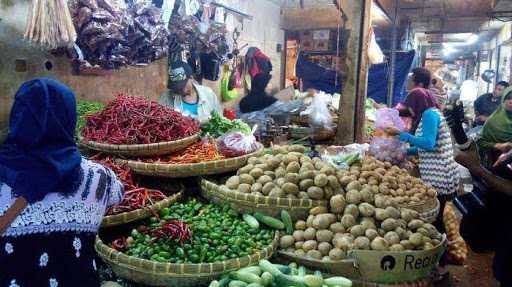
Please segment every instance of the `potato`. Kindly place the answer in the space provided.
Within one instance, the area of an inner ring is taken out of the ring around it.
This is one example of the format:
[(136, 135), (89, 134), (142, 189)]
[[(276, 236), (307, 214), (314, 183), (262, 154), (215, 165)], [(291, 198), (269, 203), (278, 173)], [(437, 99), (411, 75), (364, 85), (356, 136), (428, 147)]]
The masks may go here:
[[(288, 166), (289, 164), (293, 162), (296, 163), (299, 168), (300, 168), (299, 162), (299, 158), (295, 155), (291, 154), (288, 154), (284, 156), (283, 160), (284, 164)], [(298, 171), (298, 167), (296, 171), (294, 171), (294, 172)]]
[(328, 210), (326, 206), (317, 206), (311, 209), (310, 208), (309, 214), (312, 215), (317, 215), (325, 213), (328, 213)]
[(360, 225), (354, 225), (356, 226), (352, 226), (349, 230), (351, 235), (355, 236), (353, 237), (358, 237), (364, 235), (365, 231), (363, 227)]
[(286, 194), (285, 198), (292, 199), (298, 199), (297, 195), (293, 194)]
[(334, 192), (332, 188), (328, 186), (326, 186), (323, 188), (324, 192), (324, 199), (330, 199), (334, 194)]
[(385, 208), (389, 205), (387, 205), (387, 201), (385, 197), (381, 195), (376, 195), (375, 198), (375, 206), (378, 208)]
[(267, 183), (271, 182), (274, 180), (268, 175), (262, 175), (262, 176), (258, 178), (257, 182), (262, 184), (263, 186)]
[(282, 162), (278, 159), (274, 157), (269, 159), (266, 162), (267, 165), (269, 169), (273, 170), (277, 168), (280, 164)]
[(315, 218), (315, 216), (313, 215), (309, 215), (307, 218), (306, 223), (307, 227), (312, 227), (313, 225), (313, 221)]
[(349, 250), (353, 245), (353, 242), (354, 240), (352, 236), (348, 236), (345, 234), (339, 234), (339, 233), (334, 236), (333, 243), (334, 246), (339, 249), (345, 251)]
[(346, 230), (342, 223), (340, 222), (336, 222), (332, 224), (331, 224), (329, 228), (333, 233), (344, 233)]
[(310, 199), (307, 193), (307, 192), (302, 191), (298, 193), (297, 197), (300, 199)]
[(318, 230), (316, 233), (316, 240), (319, 242), (331, 242), (333, 238), (334, 234), (332, 231), (328, 230)]
[(309, 197), (309, 198), (317, 200), (319, 200), (323, 199), (324, 195), (324, 190), (316, 186), (312, 186), (307, 189), (307, 193)]
[(397, 221), (395, 219), (389, 218), (385, 220), (381, 223), (381, 228), (387, 232), (396, 229), (397, 225)]
[(274, 172), (275, 172), (276, 178), (281, 178), (285, 177), (287, 173), (286, 169), (282, 167), (278, 167)]
[(400, 242), (400, 238), (398, 234), (396, 232), (392, 231), (385, 233), (384, 239), (386, 239), (387, 240), (389, 244), (393, 245), (394, 244), (398, 244)]
[(370, 245), (372, 250), (381, 251), (387, 251), (389, 248), (389, 244), (385, 239), (381, 237), (378, 237), (372, 240)]
[(294, 255), (300, 257), (304, 257), (306, 254), (304, 250), (302, 249), (298, 249), (294, 251)]
[(442, 237), (442, 236), (436, 228), (436, 227), (431, 224), (427, 223), (424, 223), (422, 227), (426, 229), (429, 233), (428, 237), (436, 239), (437, 238)]
[(410, 235), (409, 239), (408, 239), (410, 243), (416, 247), (418, 247), (424, 244), (424, 239), (423, 241), (424, 236), (422, 234), (418, 233), (412, 233), (414, 234)]
[(390, 217), (396, 219), (400, 219), (401, 215), (400, 211), (396, 208), (391, 206), (389, 206), (385, 208), (386, 211), (389, 216)]
[(305, 230), (304, 235), (304, 240), (314, 240), (316, 237), (316, 229), (313, 228), (313, 227), (309, 227)]
[(405, 248), (400, 244), (393, 244), (389, 249), (389, 251), (400, 252), (405, 250)]
[(279, 145), (273, 145), (271, 148), (272, 154), (276, 155), (277, 154), (286, 154), (288, 152), (287, 148)]
[(314, 184), (319, 187), (323, 187), (327, 185), (328, 183), (328, 179), (326, 175), (324, 174), (319, 174), (315, 176), (314, 180)]
[(423, 250), (430, 250), (434, 248), (434, 245), (431, 243), (427, 242), (420, 248)]
[(315, 259), (319, 260), (322, 259), (322, 253), (321, 255), (320, 251), (316, 250), (311, 250), (307, 252), (307, 256), (312, 258)]
[(296, 230), (293, 232), (293, 236), (296, 242), (297, 241), (304, 241), (305, 237), (304, 239), (304, 231), (302, 230)]
[(313, 163), (311, 162), (304, 162), (303, 164), (302, 162), (301, 169), (308, 171), (308, 170), (311, 171), (315, 171), (315, 168)]
[(372, 204), (374, 203), (374, 196), (369, 186), (367, 188), (363, 188), (359, 193), (361, 198), (361, 201)]
[(375, 211), (375, 207), (370, 204), (365, 202), (366, 203), (362, 203), (358, 206), (359, 212), (362, 216), (366, 217), (370, 217), (374, 215)]
[(251, 192), (251, 185), (244, 183), (243, 183), (239, 185), (237, 189), (238, 192), (247, 193)]
[(327, 164), (326, 164), (319, 170), (321, 174), (325, 174), (327, 176), (332, 176), (330, 175), (334, 176), (335, 175), (335, 171), (333, 167)]
[(353, 215), (349, 214), (345, 214), (341, 219), (341, 222), (346, 229), (347, 229), (355, 225), (356, 225), (356, 221)]
[(375, 211), (375, 218), (380, 221), (383, 221), (389, 218), (390, 218), (390, 216), (386, 210), (381, 208), (376, 208)]
[(244, 174), (248, 174), (254, 167), (254, 165), (253, 164), (249, 164), (243, 167), (238, 170), (238, 175)]
[(310, 187), (314, 185), (314, 181), (311, 179), (302, 179), (299, 184), (299, 188), (301, 191), (305, 191)]
[(361, 201), (361, 196), (359, 192), (360, 191), (354, 190), (348, 190), (345, 197), (347, 202), (353, 204), (359, 204)]
[(233, 189), (233, 190), (237, 189), (240, 183), (240, 180), (239, 176), (232, 176), (226, 181), (226, 185), (229, 189)]
[(345, 258), (345, 254), (341, 249), (337, 248), (334, 248), (330, 250), (329, 254), (329, 258), (334, 261), (341, 260)]
[(367, 237), (359, 236), (361, 237), (357, 237), (354, 241), (354, 245), (356, 249), (363, 250), (369, 250), (370, 248), (370, 241)]
[(299, 189), (297, 185), (289, 182), (287, 182), (282, 186), (282, 190), (287, 194), (297, 194), (299, 191)]
[(331, 212), (336, 213), (343, 213), (344, 210), (346, 206), (346, 202), (344, 196), (340, 194), (339, 195), (335, 195), (331, 197), (329, 203)]
[(417, 233), (421, 233), (421, 234), (430, 238), (429, 231), (426, 229), (422, 227), (418, 228), (416, 231)]
[(268, 195), (269, 197), (280, 198), (284, 197), (285, 195), (284, 191), (280, 188), (279, 187), (275, 187), (270, 191)]
[(251, 186), (250, 191), (253, 193), (260, 193), (262, 190), (262, 184), (257, 182), (255, 183)]
[(330, 175), (327, 177), (328, 181), (328, 185), (335, 190), (337, 190), (341, 188), (341, 186), (339, 182), (337, 177), (334, 175)]
[(240, 180), (240, 183), (243, 184), (247, 184), (252, 185), (255, 181), (253, 177), (251, 175), (247, 174), (243, 174), (239, 176)]
[(269, 166), (265, 163), (262, 163), (254, 165), (255, 169), (257, 168), (263, 170), (261, 171), (265, 171), (270, 170)]
[(415, 230), (423, 226), (424, 224), (424, 222), (423, 221), (418, 219), (413, 219), (415, 220), (411, 220), (408, 224), (407, 227), (412, 230)]
[(315, 172), (311, 170), (305, 170), (301, 169), (299, 172), (299, 177), (301, 180), (305, 180), (307, 179), (312, 180), (313, 184), (314, 182), (313, 180), (315, 176)]
[(270, 192), (275, 188), (276, 188), (276, 185), (275, 184), (271, 182), (267, 182), (262, 188), (262, 193), (265, 195), (269, 195)]
[(307, 226), (306, 227), (306, 222), (302, 220), (298, 220), (295, 224), (295, 229), (298, 230), (305, 230)]
[(299, 184), (300, 178), (298, 173), (289, 173), (285, 175), (285, 179), (288, 180), (286, 181), (292, 183), (296, 185)]
[(280, 238), (280, 247), (281, 249), (285, 249), (290, 247), (294, 245), (295, 241), (294, 237), (290, 235), (285, 235)]
[(365, 229), (363, 230), (372, 229), (377, 229), (376, 225), (375, 224), (375, 220), (371, 217), (363, 217), (360, 222), (360, 225)]
[(263, 170), (260, 168), (256, 167), (250, 171), (249, 174), (251, 176), (255, 179), (257, 179), (264, 174)]
[(365, 232), (365, 236), (371, 241), (377, 237), (379, 236), (379, 235), (377, 231), (373, 229), (367, 229)]
[(345, 207), (344, 214), (351, 214), (356, 220), (359, 216), (359, 210), (357, 205), (353, 204), (350, 204)]
[(318, 251), (324, 256), (327, 256), (332, 248), (331, 244), (328, 242), (320, 242), (317, 247)]
[(317, 247), (317, 242), (313, 240), (308, 240), (304, 242), (303, 246), (303, 250), (307, 252), (311, 250), (315, 250)]
[(251, 157), (250, 157), (247, 162), (248, 162), (248, 164), (254, 165), (259, 163), (259, 161), (258, 157), (253, 157), (255, 156)]
[(336, 216), (332, 214), (326, 213), (322, 214), (320, 214), (315, 216), (313, 220), (312, 225), (315, 229), (319, 230), (326, 229), (333, 223), (336, 221)]
[(302, 249), (304, 242), (305, 241), (295, 241), (294, 248), (297, 249)]
[(405, 229), (402, 227), (400, 226), (396, 228), (395, 231), (400, 238), (400, 240), (404, 240), (408, 239), (408, 236)]
[(360, 182), (356, 181), (353, 181), (349, 183), (346, 188), (348, 190), (353, 190), (360, 191), (362, 188), (362, 186)]
[(310, 163), (311, 162), (311, 158), (308, 156), (304, 155), (300, 157), (299, 160), (300, 164), (302, 165), (306, 163)]

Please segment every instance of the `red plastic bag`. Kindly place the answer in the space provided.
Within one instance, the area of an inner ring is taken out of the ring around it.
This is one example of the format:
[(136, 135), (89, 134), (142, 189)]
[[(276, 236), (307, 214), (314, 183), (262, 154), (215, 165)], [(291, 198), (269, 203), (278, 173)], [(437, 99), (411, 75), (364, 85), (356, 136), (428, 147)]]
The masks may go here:
[(223, 156), (228, 157), (236, 157), (251, 153), (258, 149), (259, 145), (256, 139), (253, 135), (247, 135), (241, 132), (231, 132), (224, 135), (217, 140), (217, 145), (220, 152)]

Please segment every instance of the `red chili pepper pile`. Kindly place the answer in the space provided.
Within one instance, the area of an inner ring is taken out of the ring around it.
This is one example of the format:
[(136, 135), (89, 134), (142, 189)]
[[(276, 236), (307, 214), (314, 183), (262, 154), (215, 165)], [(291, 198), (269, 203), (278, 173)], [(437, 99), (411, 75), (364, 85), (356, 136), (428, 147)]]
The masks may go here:
[(107, 215), (112, 215), (127, 212), (146, 207), (166, 198), (166, 195), (157, 190), (152, 190), (140, 187), (135, 182), (133, 178), (133, 173), (129, 167), (126, 164), (120, 165), (115, 162), (112, 157), (107, 157), (101, 158), (101, 153), (89, 158), (112, 170), (123, 184), (124, 188), (124, 198), (120, 204), (112, 206), (107, 209)]
[(155, 102), (138, 97), (134, 97), (126, 95), (120, 95), (103, 110), (97, 113), (87, 116), (86, 121), (86, 125), (82, 131), (82, 135), (85, 141), (93, 141), (112, 144), (146, 144), (173, 141), (196, 134), (200, 129), (197, 123), (192, 118), (184, 116), (171, 108), (162, 106)]
[(175, 240), (177, 239), (180, 243), (182, 245), (187, 241), (191, 239), (192, 234), (190, 229), (188, 225), (182, 221), (176, 220), (170, 220), (159, 228), (152, 231), (152, 236), (158, 239), (162, 239), (160, 238)]

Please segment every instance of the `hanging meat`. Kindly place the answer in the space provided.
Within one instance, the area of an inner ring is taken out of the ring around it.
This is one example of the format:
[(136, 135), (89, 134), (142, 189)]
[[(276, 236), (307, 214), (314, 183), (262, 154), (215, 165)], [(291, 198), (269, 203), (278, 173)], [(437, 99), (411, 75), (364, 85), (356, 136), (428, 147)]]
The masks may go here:
[(70, 12), (66, 0), (32, 0), (28, 14), (29, 16), (25, 33), (25, 38), (39, 45), (52, 49), (59, 47), (71, 47), (75, 41), (77, 36)]

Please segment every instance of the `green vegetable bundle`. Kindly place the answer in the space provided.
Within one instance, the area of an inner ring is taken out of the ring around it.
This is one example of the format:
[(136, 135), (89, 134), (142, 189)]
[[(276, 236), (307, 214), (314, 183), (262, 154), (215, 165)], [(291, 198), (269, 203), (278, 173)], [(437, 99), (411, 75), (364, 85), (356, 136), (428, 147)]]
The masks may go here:
[(75, 134), (77, 137), (84, 126), (85, 126), (86, 122), (86, 116), (90, 114), (96, 113), (104, 108), (104, 104), (98, 102), (82, 101), (77, 101), (77, 122), (76, 127)]
[(251, 134), (251, 130), (250, 126), (241, 120), (237, 119), (238, 120), (230, 120), (226, 118), (217, 112), (213, 111), (210, 118), (209, 122), (202, 127), (203, 134), (208, 134), (213, 137), (217, 138), (223, 135), (228, 132), (235, 131), (239, 131), (244, 133), (248, 135)]
[[(233, 258), (237, 258), (253, 254), (271, 244), (274, 238), (274, 231), (268, 228), (251, 226), (234, 210), (228, 207), (223, 207), (212, 204), (204, 204), (193, 199), (185, 203), (179, 203), (160, 211), (160, 217), (150, 218), (147, 224), (133, 230), (127, 241), (128, 245), (124, 252), (129, 255), (161, 262), (182, 263), (209, 263), (227, 260)], [(179, 240), (184, 238), (156, 237), (152, 231), (176, 220), (185, 223), (191, 231), (191, 237), (186, 240)]]

